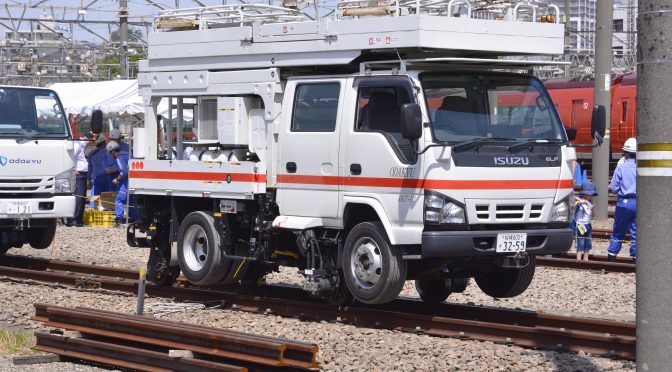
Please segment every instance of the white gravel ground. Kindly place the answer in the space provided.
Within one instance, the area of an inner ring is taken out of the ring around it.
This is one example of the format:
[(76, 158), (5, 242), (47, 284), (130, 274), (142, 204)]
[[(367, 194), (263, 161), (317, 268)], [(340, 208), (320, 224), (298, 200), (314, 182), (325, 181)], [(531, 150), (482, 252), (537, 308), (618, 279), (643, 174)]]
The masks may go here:
[[(463, 341), (400, 333), (391, 331), (357, 328), (349, 325), (325, 323), (308, 323), (297, 320), (224, 310), (192, 310), (187, 312), (172, 314), (167, 318), (211, 326), (280, 336), (317, 343), (320, 347), (320, 360), (325, 370), (343, 371), (350, 370), (390, 371), (395, 370), (446, 371), (611, 371), (634, 370), (634, 363), (575, 354), (528, 350), (513, 346), (504, 346), (487, 342)], [(599, 318), (632, 319), (635, 313), (635, 274), (603, 274), (566, 270), (539, 268), (528, 292), (513, 299), (497, 300), (482, 294), (473, 282), (464, 294), (452, 294), (448, 301), (459, 303), (470, 303), (553, 312), (588, 314)], [(144, 266), (148, 250), (129, 248), (125, 242), (125, 231), (120, 229), (73, 228), (59, 227), (57, 244), (54, 250), (13, 249), (10, 253), (133, 268)], [(0, 318), (0, 324), (17, 325), (32, 329), (38, 325), (28, 319), (33, 315), (33, 302), (44, 302), (68, 306), (87, 306), (116, 311), (133, 312), (136, 300), (131, 297), (5, 282), (0, 282), (0, 290), (6, 299)], [(59, 363), (24, 367), (11, 366), (11, 358), (0, 356), (0, 370), (25, 371), (98, 371), (93, 367)], [(296, 283), (300, 279), (293, 268), (284, 268), (268, 277), (268, 282)], [(417, 296), (410, 281), (401, 295), (413, 297)], [(148, 303), (165, 301), (160, 299), (148, 299)]]

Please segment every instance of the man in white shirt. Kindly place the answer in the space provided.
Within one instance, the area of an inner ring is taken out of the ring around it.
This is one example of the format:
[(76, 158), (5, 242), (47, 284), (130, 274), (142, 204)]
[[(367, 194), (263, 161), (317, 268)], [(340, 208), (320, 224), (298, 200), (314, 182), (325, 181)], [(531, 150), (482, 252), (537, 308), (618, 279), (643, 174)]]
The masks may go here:
[(84, 226), (83, 217), (85, 207), (87, 190), (87, 180), (88, 162), (85, 153), (85, 149), (90, 141), (91, 139), (89, 133), (87, 136), (82, 138), (79, 140), (74, 142), (75, 168), (76, 172), (75, 191), (76, 202), (75, 209), (75, 213), (74, 217), (68, 220), (67, 225), (80, 227)]

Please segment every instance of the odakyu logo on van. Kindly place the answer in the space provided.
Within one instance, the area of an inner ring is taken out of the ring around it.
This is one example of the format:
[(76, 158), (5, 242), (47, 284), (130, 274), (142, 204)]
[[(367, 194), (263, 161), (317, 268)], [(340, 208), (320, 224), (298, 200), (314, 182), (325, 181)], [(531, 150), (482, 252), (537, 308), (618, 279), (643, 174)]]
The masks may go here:
[(41, 164), (42, 160), (41, 159), (37, 159), (15, 158), (8, 158), (4, 156), (0, 155), (0, 166), (5, 166), (13, 164), (23, 164), (27, 165), (36, 164)]
[(508, 165), (520, 165), (525, 166), (529, 165), (530, 162), (528, 157), (494, 157), (494, 161), (495, 165), (501, 166)]

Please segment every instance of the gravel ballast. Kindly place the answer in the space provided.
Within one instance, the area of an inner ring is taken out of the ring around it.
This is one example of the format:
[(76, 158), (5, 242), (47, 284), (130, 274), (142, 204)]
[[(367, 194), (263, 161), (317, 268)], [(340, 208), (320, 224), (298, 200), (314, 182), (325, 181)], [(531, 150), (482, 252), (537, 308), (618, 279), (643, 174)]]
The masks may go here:
[[(635, 363), (583, 355), (532, 350), (486, 342), (455, 340), (366, 328), (336, 323), (312, 322), (219, 309), (191, 310), (170, 314), (165, 318), (221, 328), (278, 336), (317, 343), (320, 348), (320, 361), (325, 370), (342, 371), (350, 370), (495, 371), (541, 370), (604, 371), (634, 370)], [(464, 294), (452, 294), (447, 301), (562, 313), (570, 312), (602, 318), (633, 320), (635, 312), (635, 274), (604, 274), (579, 271), (538, 268), (532, 286), (522, 295), (511, 299), (499, 300), (484, 295), (472, 281)], [(131, 268), (137, 268), (145, 265), (148, 250), (128, 247), (125, 240), (125, 229), (116, 229), (59, 227), (56, 248), (39, 251), (28, 248), (14, 249), (8, 253)], [(39, 302), (68, 306), (84, 306), (130, 313), (135, 309), (135, 297), (9, 282), (0, 282), (0, 289), (7, 300), (0, 316), (0, 322), (12, 326), (19, 325), (29, 329), (35, 329), (40, 326), (29, 319), (34, 313), (32, 303)], [(94, 371), (96, 367), (68, 365), (60, 363), (35, 366), (11, 366), (11, 357), (1, 357), (0, 370), (41, 371), (79, 370)], [(272, 274), (266, 279), (270, 283), (299, 284), (301, 278), (293, 268), (282, 268), (281, 272)], [(408, 282), (402, 296), (417, 297), (412, 282)], [(147, 299), (148, 304), (166, 302), (166, 299)]]

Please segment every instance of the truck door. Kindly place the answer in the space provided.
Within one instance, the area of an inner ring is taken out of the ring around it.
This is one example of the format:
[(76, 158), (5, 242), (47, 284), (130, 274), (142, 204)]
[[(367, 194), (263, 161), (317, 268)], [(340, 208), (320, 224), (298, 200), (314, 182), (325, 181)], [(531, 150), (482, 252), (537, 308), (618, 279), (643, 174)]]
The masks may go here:
[(395, 76), (393, 77), (364, 77), (356, 79), (346, 94), (347, 102), (343, 105), (344, 118), (341, 131), (341, 157), (342, 181), (341, 187), (344, 192), (344, 198), (353, 197), (363, 197), (377, 200), (383, 207), (392, 225), (405, 226), (422, 223), (422, 209), (423, 193), (421, 165), (415, 152), (417, 143), (412, 143), (401, 135), (401, 108), (404, 104), (415, 102), (414, 91), (407, 77)]
[(343, 84), (339, 79), (326, 80), (290, 80), (287, 85), (286, 98), (283, 106), (289, 108), (284, 110), (278, 138), (279, 150), (278, 179), (278, 190), (277, 198), (281, 215), (329, 218), (337, 218), (339, 209), (339, 183), (338, 178), (340, 103), (342, 99)]

